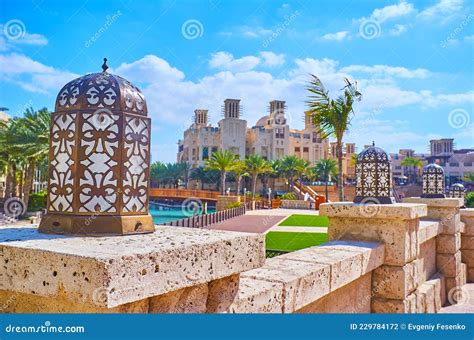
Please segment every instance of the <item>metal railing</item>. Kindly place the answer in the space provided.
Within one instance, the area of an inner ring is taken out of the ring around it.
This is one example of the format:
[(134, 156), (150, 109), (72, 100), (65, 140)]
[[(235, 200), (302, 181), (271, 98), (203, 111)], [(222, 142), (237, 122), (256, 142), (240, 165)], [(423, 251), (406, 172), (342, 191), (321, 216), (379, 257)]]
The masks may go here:
[(192, 216), (188, 218), (176, 220), (174, 221), (163, 223), (163, 225), (193, 228), (204, 228), (212, 224), (218, 223), (229, 219), (235, 217), (240, 216), (245, 214), (246, 208), (245, 206), (229, 209), (208, 214), (198, 215)]
[(291, 252), (289, 251), (282, 250), (270, 249), (266, 249), (266, 258), (271, 258), (285, 254)]

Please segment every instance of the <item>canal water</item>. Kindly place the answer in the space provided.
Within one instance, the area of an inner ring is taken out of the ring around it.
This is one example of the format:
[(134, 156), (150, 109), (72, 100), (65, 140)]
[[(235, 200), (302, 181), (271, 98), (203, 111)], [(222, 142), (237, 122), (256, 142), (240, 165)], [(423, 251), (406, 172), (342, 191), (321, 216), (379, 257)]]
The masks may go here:
[[(149, 212), (152, 216), (155, 224), (162, 224), (166, 222), (170, 222), (176, 220), (193, 216), (184, 209), (179, 206), (162, 208), (162, 206), (151, 203), (149, 208)], [(208, 207), (208, 213), (211, 213), (215, 211), (215, 207)], [(198, 211), (197, 214), (202, 214), (202, 211)]]

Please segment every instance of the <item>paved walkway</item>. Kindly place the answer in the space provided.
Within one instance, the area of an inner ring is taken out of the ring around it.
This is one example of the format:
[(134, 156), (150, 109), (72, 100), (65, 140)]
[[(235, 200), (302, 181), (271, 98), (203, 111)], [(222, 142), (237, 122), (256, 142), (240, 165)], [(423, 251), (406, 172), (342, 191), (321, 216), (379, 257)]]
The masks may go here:
[(319, 211), (315, 210), (295, 209), (287, 209), (279, 208), (277, 209), (267, 209), (248, 211), (247, 210), (246, 215), (255, 215), (259, 216), (263, 215), (268, 216), (289, 216), (294, 214), (305, 215), (319, 215)]
[(287, 216), (274, 216), (254, 215), (246, 214), (246, 215), (235, 217), (219, 223), (213, 224), (208, 227), (209, 229), (218, 230), (223, 230), (244, 232), (259, 233), (265, 233), (269, 229), (283, 220)]
[[(311, 215), (319, 215), (319, 212), (315, 210), (284, 209), (278, 208), (280, 209), (268, 209), (247, 211), (245, 215), (232, 218), (222, 222), (211, 225), (207, 228), (215, 230), (222, 230), (246, 232), (259, 233), (265, 233), (271, 230), (287, 217), (294, 214)], [(293, 229), (290, 231), (299, 232)], [(298, 226), (293, 228), (299, 228)], [(317, 232), (316, 230), (311, 232)]]
[(444, 307), (441, 309), (439, 313), (474, 313), (474, 283), (468, 283), (461, 288), (460, 292), (462, 303)]

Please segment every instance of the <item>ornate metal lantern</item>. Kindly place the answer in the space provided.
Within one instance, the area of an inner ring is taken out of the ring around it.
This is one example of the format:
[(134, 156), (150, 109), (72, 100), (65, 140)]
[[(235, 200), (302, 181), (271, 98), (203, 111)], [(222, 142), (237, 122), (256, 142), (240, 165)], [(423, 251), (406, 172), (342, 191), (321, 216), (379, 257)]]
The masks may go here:
[(356, 195), (354, 199), (354, 203), (391, 204), (395, 202), (395, 200), (393, 196), (391, 184), (392, 180), (390, 157), (385, 151), (377, 147), (376, 148), (374, 142), (372, 146), (367, 148), (360, 153), (357, 158), (356, 169)]
[(62, 88), (57, 97), (50, 130), (49, 175), (47, 213), (42, 219), (39, 228), (39, 232), (62, 234), (97, 235), (119, 235), (150, 232), (154, 231), (154, 224), (148, 212), (150, 159), (150, 134), (151, 120), (147, 116), (147, 107), (145, 99), (140, 90), (124, 78), (107, 73), (108, 66), (104, 57), (103, 72), (85, 75), (68, 83)]
[(434, 163), (432, 163), (424, 167), (422, 175), (422, 183), (423, 181), (421, 198), (445, 198), (445, 175), (444, 171), (442, 167)]
[(456, 183), (451, 186), (449, 190), (449, 197), (454, 198), (463, 198), (464, 200), (465, 194), (465, 188), (462, 184), (458, 183)]

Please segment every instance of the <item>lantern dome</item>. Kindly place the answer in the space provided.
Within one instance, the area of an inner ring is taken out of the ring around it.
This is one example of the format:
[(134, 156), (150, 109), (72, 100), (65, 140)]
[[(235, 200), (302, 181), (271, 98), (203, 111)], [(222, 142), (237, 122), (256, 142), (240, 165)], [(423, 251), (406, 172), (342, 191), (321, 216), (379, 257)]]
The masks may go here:
[(451, 186), (449, 192), (449, 197), (454, 198), (464, 198), (465, 194), (465, 186), (460, 183), (456, 183), (452, 185)]
[(108, 67), (106, 63), (107, 59), (104, 58), (103, 72), (88, 74), (73, 80), (66, 84), (60, 91), (56, 99), (55, 110), (57, 112), (84, 110), (91, 110), (95, 111), (101, 109), (113, 110), (124, 112), (147, 115), (147, 106), (145, 98), (141, 91), (137, 87), (127, 80), (119, 76), (111, 74), (107, 72)]
[(445, 198), (445, 176), (444, 169), (440, 166), (434, 163), (425, 166), (423, 170), (422, 177), (422, 198)]
[(393, 196), (391, 184), (392, 180), (390, 157), (384, 150), (378, 147), (377, 148), (373, 142), (372, 146), (367, 148), (360, 153), (357, 158), (356, 169), (356, 196), (354, 199), (354, 203), (362, 203), (366, 202), (384, 204), (389, 204), (394, 203), (395, 200)]

